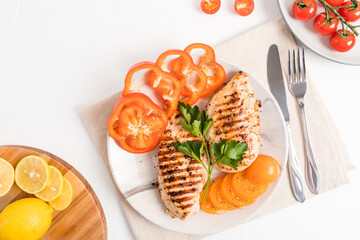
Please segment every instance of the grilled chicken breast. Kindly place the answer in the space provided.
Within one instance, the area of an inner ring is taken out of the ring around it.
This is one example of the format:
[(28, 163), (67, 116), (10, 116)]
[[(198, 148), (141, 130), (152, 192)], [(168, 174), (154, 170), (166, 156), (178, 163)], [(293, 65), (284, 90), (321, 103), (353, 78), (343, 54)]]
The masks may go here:
[[(259, 110), (260, 102), (255, 99), (253, 91), (248, 81), (247, 74), (243, 72), (239, 72), (221, 89), (213, 96), (208, 105), (206, 110), (208, 115), (213, 118), (213, 122), (205, 137), (211, 147), (213, 143), (219, 142), (223, 139), (227, 139), (228, 141), (235, 140), (239, 142), (245, 142), (248, 144), (248, 148), (243, 158), (242, 162), (238, 164), (238, 168), (234, 169), (226, 165), (217, 163), (215, 166), (218, 170), (225, 172), (239, 172), (249, 167), (258, 155), (260, 146), (260, 129)], [(211, 154), (211, 161), (215, 162), (215, 157)]]
[[(166, 210), (171, 217), (175, 218), (179, 218), (183, 220), (189, 215), (198, 213), (200, 208), (199, 204), (200, 194), (207, 179), (207, 172), (199, 162), (176, 150), (174, 146), (174, 142), (178, 141), (182, 143), (188, 141), (202, 140), (184, 130), (180, 124), (180, 120), (182, 116), (178, 110), (169, 121), (167, 128), (164, 133), (159, 145), (158, 155), (159, 169), (158, 180), (160, 195), (166, 206)], [(202, 161), (206, 164), (207, 162), (205, 154), (203, 154)]]

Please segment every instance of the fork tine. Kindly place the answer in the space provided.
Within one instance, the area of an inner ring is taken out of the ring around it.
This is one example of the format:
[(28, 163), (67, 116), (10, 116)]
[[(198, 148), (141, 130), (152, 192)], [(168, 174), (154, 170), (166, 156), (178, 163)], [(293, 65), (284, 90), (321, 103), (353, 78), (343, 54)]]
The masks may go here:
[(291, 64), (291, 59), (290, 50), (288, 50), (288, 81), (291, 85), (292, 81), (292, 77)]
[(302, 71), (301, 67), (300, 54), (300, 50), (298, 47), (297, 51), (298, 49), (297, 54), (297, 59), (298, 75), (298, 82), (302, 82), (303, 78), (302, 80)]
[(296, 83), (297, 81), (297, 76), (296, 63), (295, 50), (293, 50), (293, 83)]
[(303, 47), (302, 51), (302, 55), (303, 65), (303, 81), (307, 82), (306, 81), (306, 71), (305, 56), (305, 51)]

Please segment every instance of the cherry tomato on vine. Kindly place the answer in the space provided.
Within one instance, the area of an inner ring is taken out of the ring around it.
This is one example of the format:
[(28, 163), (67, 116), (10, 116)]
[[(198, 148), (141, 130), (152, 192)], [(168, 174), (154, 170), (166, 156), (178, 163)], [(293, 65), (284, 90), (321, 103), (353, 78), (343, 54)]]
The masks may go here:
[(329, 20), (326, 20), (326, 14), (325, 12), (321, 12), (315, 19), (313, 25), (315, 31), (324, 36), (333, 34), (337, 29), (338, 24), (339, 20), (337, 19), (332, 19), (336, 16), (334, 14), (330, 13), (329, 16)]
[(217, 12), (220, 8), (221, 4), (221, 1), (219, 0), (202, 0), (201, 3), (201, 8), (204, 13), (209, 14), (213, 14)]
[(236, 0), (234, 6), (235, 9), (238, 14), (242, 16), (247, 16), (251, 14), (253, 12), (254, 8), (254, 1), (252, 0)]
[(344, 7), (339, 9), (339, 14), (344, 17), (346, 21), (350, 22), (354, 22), (360, 19), (360, 5), (359, 1), (345, 1), (342, 5), (342, 6), (353, 5), (350, 7)]
[(346, 34), (343, 33), (343, 30), (339, 30), (334, 33), (333, 34), (330, 39), (330, 43), (331, 47), (337, 51), (342, 52), (346, 52), (353, 48), (355, 44), (356, 40), (354, 33), (353, 35), (348, 29)]
[(341, 4), (345, 1), (343, 0), (325, 0), (327, 3), (334, 7), (339, 7), (337, 6), (343, 5)]
[(317, 11), (317, 3), (314, 1), (316, 0), (296, 0), (293, 5), (293, 8), (292, 8), (294, 16), (299, 20), (304, 21), (306, 21), (314, 17)]

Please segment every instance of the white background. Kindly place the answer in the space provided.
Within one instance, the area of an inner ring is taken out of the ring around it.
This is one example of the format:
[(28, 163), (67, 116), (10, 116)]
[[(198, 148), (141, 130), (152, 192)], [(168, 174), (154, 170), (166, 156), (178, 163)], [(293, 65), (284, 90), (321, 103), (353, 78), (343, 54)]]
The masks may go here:
[[(108, 225), (109, 239), (132, 239), (133, 237), (122, 211), (116, 192), (106, 169), (89, 137), (78, 112), (80, 108), (100, 100), (122, 89), (124, 75), (130, 66), (140, 61), (148, 60), (155, 61), (159, 54), (170, 48), (183, 48), (193, 42), (202, 42), (214, 45), (260, 24), (280, 16), (276, 0), (255, 0), (256, 8), (249, 17), (241, 17), (233, 11), (233, 0), (223, 0), (221, 10), (215, 15), (204, 15), (200, 9), (200, 0), (136, 0), (105, 0), (101, 1), (87, 0), (63, 0), (59, 1), (47, 0), (0, 0), (0, 145), (10, 144), (27, 145), (43, 149), (59, 156), (67, 161), (81, 172), (89, 182), (97, 194), (104, 209)], [(307, 56), (307, 66), (318, 89), (333, 117), (349, 151), (353, 162), (358, 169), (349, 173), (352, 183), (296, 205), (227, 231), (208, 237), (211, 239), (360, 239), (359, 218), (360, 214), (359, 199), (360, 179), (359, 160), (357, 153), (360, 133), (358, 97), (360, 88), (360, 66), (348, 66), (329, 61), (308, 51)]]

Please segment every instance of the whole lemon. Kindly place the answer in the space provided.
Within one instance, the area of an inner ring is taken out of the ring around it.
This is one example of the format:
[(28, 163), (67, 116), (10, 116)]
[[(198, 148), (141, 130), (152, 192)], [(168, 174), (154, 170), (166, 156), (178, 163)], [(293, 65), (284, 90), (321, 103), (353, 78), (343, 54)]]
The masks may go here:
[(41, 200), (36, 198), (26, 198), (15, 201), (4, 208), (4, 210), (0, 214), (0, 240), (38, 240), (46, 233), (50, 226), (52, 221), (52, 215), (53, 209), (48, 204)]

